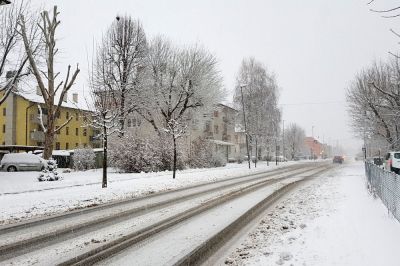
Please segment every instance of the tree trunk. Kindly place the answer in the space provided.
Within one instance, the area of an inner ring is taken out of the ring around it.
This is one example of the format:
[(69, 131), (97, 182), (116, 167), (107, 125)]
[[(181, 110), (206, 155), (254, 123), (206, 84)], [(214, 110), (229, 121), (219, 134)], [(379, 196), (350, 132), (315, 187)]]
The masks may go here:
[(50, 159), (52, 156), (53, 147), (54, 139), (54, 133), (55, 135), (54, 128), (54, 124), (55, 120), (51, 115), (52, 109), (50, 109), (49, 111), (48, 109), (47, 120), (47, 128), (45, 134), (44, 132), (45, 137), (44, 144), (43, 158), (46, 160)]
[(174, 151), (173, 166), (173, 179), (175, 179), (176, 173), (177, 156), (176, 142), (176, 139), (173, 135), (173, 145)]
[(103, 153), (103, 173), (102, 184), (102, 188), (107, 188), (107, 130), (105, 125), (103, 131), (104, 129)]
[(254, 161), (255, 165), (255, 169), (257, 165), (258, 155), (258, 147), (257, 143), (258, 145), (257, 140), (257, 136), (255, 139), (255, 163)]

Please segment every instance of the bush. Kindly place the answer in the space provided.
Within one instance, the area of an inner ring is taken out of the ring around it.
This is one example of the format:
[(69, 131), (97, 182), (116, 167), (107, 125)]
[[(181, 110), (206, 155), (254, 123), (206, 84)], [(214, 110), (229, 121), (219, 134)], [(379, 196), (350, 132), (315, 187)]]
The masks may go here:
[(57, 163), (55, 160), (51, 159), (47, 160), (46, 161), (45, 167), (39, 175), (38, 180), (39, 182), (48, 181), (55, 181), (62, 180), (62, 177), (58, 175), (57, 168)]
[(95, 154), (92, 148), (77, 148), (79, 149), (75, 149), (75, 151), (72, 158), (73, 158), (73, 166), (76, 171), (79, 171), (86, 170), (94, 168), (95, 164)]
[(207, 140), (203, 138), (199, 138), (192, 142), (192, 151), (189, 160), (189, 164), (191, 168), (201, 168), (218, 167), (227, 165), (226, 158), (222, 154), (215, 152), (214, 148), (214, 144)]
[(110, 165), (117, 168), (121, 171), (131, 173), (147, 172), (158, 171), (162, 170), (162, 162), (159, 152), (155, 149), (157, 148), (151, 140), (143, 140), (134, 138), (131, 136), (125, 136), (122, 138), (116, 137), (110, 142), (109, 149), (109, 153)]

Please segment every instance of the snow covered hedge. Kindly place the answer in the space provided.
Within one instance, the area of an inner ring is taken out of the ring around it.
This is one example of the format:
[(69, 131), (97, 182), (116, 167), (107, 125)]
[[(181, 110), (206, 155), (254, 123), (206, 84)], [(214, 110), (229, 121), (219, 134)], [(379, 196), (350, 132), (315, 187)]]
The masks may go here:
[(77, 150), (76, 148), (72, 157), (73, 159), (73, 166), (75, 170), (79, 171), (86, 170), (94, 168), (95, 164), (95, 154), (92, 148), (78, 148)]
[[(170, 144), (165, 140), (151, 139), (141, 139), (130, 136), (124, 136), (123, 138), (115, 137), (110, 141), (109, 148), (109, 158), (110, 165), (119, 169), (120, 171), (132, 173), (147, 172), (152, 172), (163, 171), (172, 169), (172, 165), (173, 151)], [(178, 160), (177, 169), (184, 169), (184, 158), (182, 154), (178, 154)]]
[(225, 157), (221, 153), (215, 152), (215, 148), (214, 144), (203, 138), (199, 138), (191, 143), (192, 145), (190, 157), (188, 161), (191, 168), (201, 168), (218, 167), (225, 166), (227, 162)]

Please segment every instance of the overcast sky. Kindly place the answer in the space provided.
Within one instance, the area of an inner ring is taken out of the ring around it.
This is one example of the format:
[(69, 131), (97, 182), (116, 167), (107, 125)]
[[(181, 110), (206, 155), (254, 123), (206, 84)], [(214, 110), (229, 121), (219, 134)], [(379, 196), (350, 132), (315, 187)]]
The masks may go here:
[[(82, 70), (75, 90), (81, 92), (87, 81), (87, 55), (91, 56), (91, 48), (94, 40), (98, 40), (118, 14), (126, 14), (138, 19), (142, 22), (148, 38), (161, 34), (166, 36), (179, 45), (201, 44), (212, 52), (218, 58), (225, 88), (232, 93), (236, 74), (242, 58), (252, 56), (263, 63), (268, 69), (276, 74), (280, 90), (280, 99), (285, 125), (295, 121), (310, 135), (314, 125), (314, 136), (334, 144), (338, 141), (342, 146), (360, 149), (359, 142), (353, 138), (346, 112), (345, 91), (355, 74), (373, 61), (388, 58), (388, 51), (396, 52), (399, 47), (395, 36), (389, 32), (390, 28), (400, 30), (397, 26), (398, 19), (385, 19), (369, 11), (368, 0), (310, 0), (306, 1), (290, 0), (284, 1), (256, 0), (200, 0), (196, 1), (180, 0), (157, 1), (153, 0), (140, 1), (128, 0), (62, 0), (56, 1), (33, 0), (34, 5), (49, 8), (54, 4), (58, 5), (62, 22), (59, 31), (60, 46), (62, 53), (61, 63), (80, 63)], [(396, 6), (395, 1), (383, 0), (375, 0), (373, 8), (388, 8)]]

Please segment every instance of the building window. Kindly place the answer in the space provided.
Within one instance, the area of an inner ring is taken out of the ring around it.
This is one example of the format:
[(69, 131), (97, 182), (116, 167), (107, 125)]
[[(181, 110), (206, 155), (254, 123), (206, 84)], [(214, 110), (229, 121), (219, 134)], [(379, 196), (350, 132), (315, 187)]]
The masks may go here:
[(83, 136), (87, 136), (87, 129), (85, 127), (83, 130)]
[(218, 115), (218, 111), (214, 111), (214, 117), (218, 117), (219, 113)]
[(67, 110), (66, 115), (66, 119), (69, 119), (69, 112)]
[(69, 143), (67, 141), (66, 146), (66, 150), (70, 149), (69, 148)]
[(79, 116), (77, 111), (75, 114), (76, 121), (79, 121)]
[(75, 131), (76, 136), (80, 135), (79, 134), (79, 129), (77, 127)]
[(84, 148), (87, 148), (87, 144), (85, 142), (83, 145)]
[(3, 108), (3, 116), (6, 116), (6, 108)]
[(59, 130), (59, 126), (56, 126), (55, 129), (56, 134), (60, 134), (61, 132), (61, 130)]
[(56, 118), (60, 119), (60, 111), (57, 111), (56, 116)]
[(127, 121), (127, 126), (128, 128), (132, 127), (132, 121), (133, 120), (129, 119)]
[(75, 148), (76, 148), (80, 145), (78, 143), (75, 143)]
[(214, 128), (214, 133), (217, 134), (218, 134), (218, 125), (215, 125)]
[(6, 131), (6, 126), (7, 125), (3, 124), (2, 131), (4, 134)]
[(69, 127), (66, 127), (66, 135), (69, 135)]
[(60, 150), (60, 142), (56, 142), (56, 148), (54, 149), (59, 150)]

